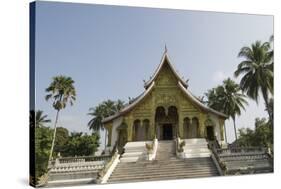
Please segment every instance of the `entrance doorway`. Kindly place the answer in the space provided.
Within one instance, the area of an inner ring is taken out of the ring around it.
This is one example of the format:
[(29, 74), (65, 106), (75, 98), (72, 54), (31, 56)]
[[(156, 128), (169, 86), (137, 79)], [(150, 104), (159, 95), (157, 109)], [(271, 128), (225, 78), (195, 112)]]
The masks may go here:
[(214, 135), (214, 131), (213, 126), (208, 126), (206, 127), (207, 133), (207, 139), (212, 141), (213, 140), (215, 139)]
[(172, 140), (173, 138), (173, 129), (172, 124), (163, 124), (163, 140)]

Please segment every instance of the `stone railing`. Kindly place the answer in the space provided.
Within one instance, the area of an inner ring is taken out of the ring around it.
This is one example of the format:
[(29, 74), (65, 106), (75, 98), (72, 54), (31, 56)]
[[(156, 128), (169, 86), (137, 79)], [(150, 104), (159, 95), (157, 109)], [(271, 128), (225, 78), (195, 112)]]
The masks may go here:
[(220, 175), (225, 175), (226, 173), (226, 168), (225, 164), (221, 161), (220, 157), (217, 151), (218, 150), (212, 142), (210, 142), (209, 141), (208, 146), (212, 153), (211, 152), (211, 157), (213, 161), (214, 162), (217, 169)]
[(257, 152), (266, 153), (266, 148), (262, 147), (237, 147), (233, 148), (225, 148), (217, 149), (217, 153), (220, 154), (229, 154), (244, 153), (242, 154), (249, 153), (255, 153)]
[(100, 184), (106, 183), (112, 173), (117, 165), (120, 161), (119, 159), (120, 155), (119, 156), (118, 150), (117, 148), (113, 148), (115, 149), (114, 153), (111, 158), (105, 165), (98, 173), (98, 183), (102, 183)]
[(147, 156), (147, 160), (151, 161), (155, 159), (158, 147), (158, 139), (155, 138), (151, 144), (147, 143), (146, 144)]
[(182, 158), (182, 160), (185, 156), (184, 151), (185, 141), (180, 139), (178, 136), (175, 141), (176, 145), (175, 144), (176, 148), (176, 153), (177, 157)]
[(270, 166), (268, 165), (267, 160), (270, 160), (266, 151), (266, 148), (260, 147), (242, 147), (228, 148), (218, 149), (213, 146), (210, 145), (209, 148), (211, 149), (214, 162), (216, 163), (221, 170), (223, 175), (243, 174), (247, 174), (265, 170), (270, 170)]
[(101, 156), (86, 156), (70, 157), (60, 157), (56, 159), (54, 163), (57, 164), (61, 164), (78, 163), (90, 162), (99, 161), (109, 161), (107, 160), (111, 159), (111, 155), (103, 155)]

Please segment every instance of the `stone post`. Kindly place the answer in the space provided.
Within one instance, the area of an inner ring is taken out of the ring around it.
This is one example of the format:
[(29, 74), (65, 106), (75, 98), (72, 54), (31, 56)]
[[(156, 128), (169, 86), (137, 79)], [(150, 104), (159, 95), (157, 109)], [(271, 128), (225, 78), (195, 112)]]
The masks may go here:
[(112, 136), (112, 131), (113, 123), (110, 123), (108, 127), (105, 129), (108, 129), (108, 145), (111, 146), (111, 144), (112, 138), (111, 140)]
[(178, 116), (179, 114), (178, 119), (179, 119), (178, 122), (179, 136), (180, 138), (184, 138), (183, 123), (183, 117), (180, 107), (179, 109), (179, 113)]
[(129, 116), (128, 123), (127, 134), (127, 138), (128, 142), (132, 141), (133, 139), (133, 120), (132, 116)]
[(224, 122), (226, 122), (222, 119), (219, 119), (220, 133), (221, 142), (222, 141), (224, 141), (224, 132), (225, 134), (224, 129)]
[(199, 136), (200, 138), (204, 138), (205, 136), (205, 127), (206, 115), (202, 113), (200, 113), (199, 118)]

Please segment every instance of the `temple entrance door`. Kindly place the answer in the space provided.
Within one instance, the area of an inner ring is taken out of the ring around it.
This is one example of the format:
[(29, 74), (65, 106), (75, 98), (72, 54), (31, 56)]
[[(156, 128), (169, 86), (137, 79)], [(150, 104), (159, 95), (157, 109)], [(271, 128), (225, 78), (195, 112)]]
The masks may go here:
[(215, 139), (214, 136), (214, 131), (213, 126), (208, 126), (207, 128), (206, 126), (207, 134), (207, 139), (210, 140), (214, 140)]
[(173, 131), (172, 124), (163, 124), (163, 140), (172, 140), (173, 138)]

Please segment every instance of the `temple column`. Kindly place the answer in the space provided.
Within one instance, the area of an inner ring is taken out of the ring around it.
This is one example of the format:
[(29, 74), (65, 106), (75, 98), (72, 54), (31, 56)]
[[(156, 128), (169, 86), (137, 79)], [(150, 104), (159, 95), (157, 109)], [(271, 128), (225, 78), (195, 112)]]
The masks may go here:
[(153, 140), (154, 139), (156, 135), (155, 122), (155, 113), (153, 112), (151, 117), (150, 120), (150, 125), (149, 132), (150, 140)]
[(199, 136), (200, 138), (204, 138), (205, 136), (205, 127), (206, 115), (204, 113), (200, 113), (199, 118)]
[(133, 140), (133, 117), (131, 116), (129, 116), (128, 121), (127, 136), (128, 143), (129, 142)]
[(226, 122), (222, 119), (219, 119), (220, 135), (221, 141), (224, 141), (224, 132), (225, 134), (224, 127), (224, 122)]
[(178, 132), (180, 133), (178, 133), (180, 138), (184, 138), (184, 134), (183, 121), (183, 116), (180, 108), (179, 107), (179, 112), (178, 117), (179, 121), (178, 119)]
[(150, 106), (151, 110), (150, 125), (150, 139), (152, 140), (156, 137), (157, 139), (157, 134), (155, 122), (155, 116), (156, 112), (155, 101), (155, 94), (153, 94), (152, 97), (151, 104), (151, 108)]
[(109, 127), (108, 128), (108, 144), (106, 145), (111, 146), (112, 144), (111, 145), (112, 141), (112, 131), (113, 123), (110, 123)]

